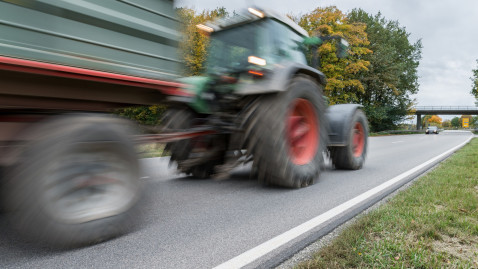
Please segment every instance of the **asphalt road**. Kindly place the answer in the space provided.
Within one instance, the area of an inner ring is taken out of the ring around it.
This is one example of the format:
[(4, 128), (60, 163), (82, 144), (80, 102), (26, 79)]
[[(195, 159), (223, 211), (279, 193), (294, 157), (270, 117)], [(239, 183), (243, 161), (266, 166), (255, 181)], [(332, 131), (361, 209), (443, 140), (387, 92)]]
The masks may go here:
[[(443, 132), (438, 135), (411, 135), (369, 138), (368, 159), (361, 171), (339, 171), (328, 166), (316, 184), (307, 188), (295, 190), (259, 186), (255, 179), (249, 177), (249, 169), (245, 167), (237, 170), (230, 178), (222, 181), (194, 179), (173, 174), (167, 167), (167, 160), (158, 158), (142, 160), (146, 194), (141, 210), (142, 215), (141, 226), (134, 232), (107, 242), (85, 248), (63, 251), (56, 251), (36, 247), (15, 237), (6, 224), (4, 216), (0, 215), (0, 268), (213, 268), (289, 230), (322, 214), (379, 185), (439, 155), (469, 139), (472, 133)], [(250, 263), (246, 267), (273, 267), (303, 247), (361, 211), (433, 165), (430, 164), (376, 195), (303, 234)]]

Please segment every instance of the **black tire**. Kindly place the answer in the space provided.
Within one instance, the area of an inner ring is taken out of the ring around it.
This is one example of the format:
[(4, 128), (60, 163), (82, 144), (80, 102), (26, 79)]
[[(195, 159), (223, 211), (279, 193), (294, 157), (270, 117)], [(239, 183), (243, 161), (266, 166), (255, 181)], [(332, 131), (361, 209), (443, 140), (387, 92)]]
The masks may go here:
[[(348, 128), (347, 132), (348, 138), (347, 145), (340, 147), (332, 147), (330, 150), (332, 162), (338, 170), (339, 169), (356, 170), (361, 169), (365, 161), (367, 152), (368, 142), (368, 133), (369, 133), (367, 121), (365, 114), (360, 110), (356, 110), (351, 120), (348, 124)], [(357, 132), (361, 132), (363, 139), (359, 139), (361, 143), (354, 143), (354, 138)], [(357, 148), (361, 146), (361, 149)]]
[[(196, 165), (190, 165), (191, 161), (191, 153), (194, 149), (195, 143), (199, 139), (203, 139), (202, 143), (212, 145), (211, 137), (201, 137), (197, 139), (187, 139), (175, 142), (171, 142), (166, 144), (165, 150), (171, 153), (171, 157), (170, 162), (176, 162), (178, 171), (179, 171), (188, 175), (190, 174), (196, 178), (203, 179), (210, 178), (214, 173), (215, 166), (223, 163), (223, 157), (224, 149), (219, 153), (219, 157), (212, 160), (202, 159), (205, 161), (202, 161), (200, 156), (198, 160), (195, 160)], [(196, 113), (186, 108), (181, 109), (179, 108), (171, 108), (166, 111), (164, 116), (161, 121), (162, 131), (167, 132), (172, 132), (184, 130), (188, 130), (195, 125), (195, 119), (199, 117)], [(216, 137), (216, 144), (220, 145), (219, 141), (222, 139)]]
[(111, 117), (102, 117), (86, 115), (69, 115), (56, 118), (28, 131), (35, 139), (26, 145), (17, 164), (10, 168), (7, 177), (5, 196), (13, 226), (22, 234), (35, 241), (48, 244), (55, 247), (75, 247), (106, 240), (128, 231), (133, 226), (137, 211), (136, 205), (142, 190), (139, 177), (139, 167), (137, 155), (131, 136), (127, 121)]
[[(181, 130), (188, 129), (192, 127), (195, 114), (191, 111), (187, 109), (177, 109), (173, 108), (166, 111), (163, 117), (160, 122), (162, 131), (167, 132), (175, 132)], [(179, 163), (188, 159), (189, 154), (191, 150), (191, 140), (189, 139), (180, 141), (167, 143), (165, 147), (165, 150), (171, 153), (171, 161), (175, 161)], [(181, 172), (187, 173), (190, 171), (182, 171)]]
[[(257, 171), (259, 181), (266, 185), (273, 185), (291, 188), (305, 187), (314, 183), (319, 175), (326, 143), (327, 136), (325, 128), (325, 103), (323, 99), (322, 87), (312, 80), (305, 76), (298, 76), (292, 80), (288, 89), (281, 93), (258, 97), (246, 113), (245, 128), (245, 137), (248, 153), (253, 155), (254, 166)], [(288, 128), (290, 114), (298, 100), (305, 100), (309, 105), (315, 116), (313, 123), (309, 124), (307, 132), (316, 131), (317, 142), (309, 157), (297, 162), (293, 147), (289, 141)]]

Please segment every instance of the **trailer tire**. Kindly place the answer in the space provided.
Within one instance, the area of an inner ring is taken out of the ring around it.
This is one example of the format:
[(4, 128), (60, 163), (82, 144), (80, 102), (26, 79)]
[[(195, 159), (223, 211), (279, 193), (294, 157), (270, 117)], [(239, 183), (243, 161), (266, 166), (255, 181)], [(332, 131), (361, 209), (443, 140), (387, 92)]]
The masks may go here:
[(248, 152), (253, 155), (254, 167), (256, 167), (259, 181), (266, 185), (273, 185), (291, 188), (300, 188), (313, 184), (319, 175), (323, 160), (323, 152), (325, 148), (327, 136), (325, 128), (325, 104), (322, 93), (322, 87), (314, 81), (305, 76), (297, 76), (291, 82), (289, 87), (286, 91), (276, 94), (261, 96), (249, 107), (248, 115), (245, 119), (245, 138)]
[(368, 143), (368, 126), (366, 117), (362, 110), (357, 109), (355, 112), (347, 126), (348, 126), (347, 137), (347, 145), (339, 147), (332, 147), (330, 151), (332, 162), (337, 169), (356, 170), (361, 169), (365, 161)]
[(54, 247), (76, 247), (103, 241), (129, 231), (133, 226), (138, 213), (137, 206), (142, 189), (139, 177), (139, 166), (136, 150), (131, 139), (127, 121), (111, 117), (102, 117), (86, 115), (72, 115), (68, 116), (60, 116), (28, 131), (34, 136), (34, 140), (26, 144), (19, 161), (9, 169), (6, 184), (6, 202), (13, 226), (24, 236), (37, 242), (46, 243)]

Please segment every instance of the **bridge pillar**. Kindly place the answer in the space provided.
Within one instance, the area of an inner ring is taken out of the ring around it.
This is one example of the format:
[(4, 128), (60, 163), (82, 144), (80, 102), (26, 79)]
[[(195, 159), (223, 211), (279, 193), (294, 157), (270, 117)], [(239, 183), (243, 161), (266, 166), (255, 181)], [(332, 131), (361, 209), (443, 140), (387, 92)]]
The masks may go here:
[(421, 130), (421, 114), (417, 114), (417, 122), (416, 126), (417, 130)]

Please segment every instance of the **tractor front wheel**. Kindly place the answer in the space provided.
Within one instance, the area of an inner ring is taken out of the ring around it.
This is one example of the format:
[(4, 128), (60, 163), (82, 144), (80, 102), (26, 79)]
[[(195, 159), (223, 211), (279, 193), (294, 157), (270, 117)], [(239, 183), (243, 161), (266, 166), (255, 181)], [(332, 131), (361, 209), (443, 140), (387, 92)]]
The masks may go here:
[(339, 169), (358, 170), (362, 167), (366, 157), (368, 141), (368, 128), (366, 116), (361, 110), (357, 110), (348, 124), (347, 141), (347, 145), (340, 147), (333, 147), (330, 149), (332, 162), (338, 170)]

